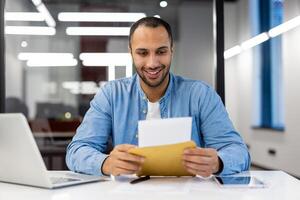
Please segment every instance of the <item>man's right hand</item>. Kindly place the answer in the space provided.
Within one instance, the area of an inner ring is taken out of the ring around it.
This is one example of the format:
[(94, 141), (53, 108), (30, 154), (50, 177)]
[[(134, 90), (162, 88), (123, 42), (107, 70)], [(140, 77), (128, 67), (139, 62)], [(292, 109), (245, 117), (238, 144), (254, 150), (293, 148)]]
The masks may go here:
[(108, 157), (104, 162), (102, 166), (102, 172), (106, 175), (112, 175), (117, 176), (123, 174), (133, 174), (137, 173), (141, 170), (141, 166), (144, 161), (144, 158), (140, 156), (133, 155), (129, 153), (128, 154), (128, 150), (132, 148), (136, 148), (138, 146), (127, 144), (123, 144), (115, 147)]

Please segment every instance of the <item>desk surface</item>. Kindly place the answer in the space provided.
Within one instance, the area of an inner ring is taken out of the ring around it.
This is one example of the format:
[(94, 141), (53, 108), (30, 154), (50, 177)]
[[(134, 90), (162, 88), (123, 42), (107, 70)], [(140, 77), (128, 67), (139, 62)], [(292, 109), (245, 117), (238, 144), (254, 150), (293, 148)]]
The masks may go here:
[(269, 199), (276, 200), (300, 200), (300, 181), (281, 171), (251, 171), (250, 174), (254, 175), (269, 184), (267, 188), (254, 189), (246, 188), (221, 188), (212, 180), (202, 180), (198, 178), (186, 178), (151, 178), (150, 180), (133, 185), (124, 180), (118, 181), (111, 181), (92, 183), (70, 187), (52, 190), (43, 189), (25, 186), (3, 183), (0, 182), (0, 199), (8, 199), (13, 200), (17, 199), (46, 200), (83, 200), (81, 199), (98, 200), (102, 199), (109, 200), (120, 199), (124, 200), (128, 199), (132, 200), (137, 199), (148, 199), (155, 200), (162, 199), (166, 200), (189, 199), (197, 199), (214, 200), (218, 199), (239, 200), (248, 200), (252, 199), (259, 200), (265, 200)]

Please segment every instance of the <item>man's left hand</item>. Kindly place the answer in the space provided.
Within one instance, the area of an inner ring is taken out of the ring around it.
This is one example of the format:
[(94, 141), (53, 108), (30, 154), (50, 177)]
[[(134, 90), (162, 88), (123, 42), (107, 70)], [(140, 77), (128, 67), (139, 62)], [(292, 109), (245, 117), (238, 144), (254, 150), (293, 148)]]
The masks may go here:
[(183, 164), (187, 171), (190, 173), (195, 175), (199, 175), (203, 177), (208, 177), (214, 173), (218, 172), (220, 167), (220, 162), (216, 150), (211, 148), (190, 148), (192, 149), (188, 149), (184, 150), (183, 159)]

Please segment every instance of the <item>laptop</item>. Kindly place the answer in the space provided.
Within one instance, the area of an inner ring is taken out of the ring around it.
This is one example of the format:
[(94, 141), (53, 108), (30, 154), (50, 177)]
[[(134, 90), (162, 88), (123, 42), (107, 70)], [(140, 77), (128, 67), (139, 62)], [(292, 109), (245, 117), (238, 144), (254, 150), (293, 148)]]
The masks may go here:
[(22, 114), (16, 113), (14, 114), (0, 114), (0, 161), (1, 159), (0, 168), (0, 181), (3, 182), (14, 183), (46, 188), (57, 188), (85, 183), (105, 180), (103, 177), (86, 175), (68, 171), (48, 171), (44, 163), (41, 155), (30, 128), (24, 115)]

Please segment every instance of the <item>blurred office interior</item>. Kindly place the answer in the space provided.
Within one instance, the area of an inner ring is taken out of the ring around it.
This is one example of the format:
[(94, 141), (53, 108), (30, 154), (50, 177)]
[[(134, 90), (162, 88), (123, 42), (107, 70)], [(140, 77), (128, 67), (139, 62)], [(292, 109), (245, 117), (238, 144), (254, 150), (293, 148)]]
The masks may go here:
[[(108, 81), (131, 76), (135, 72), (128, 49), (128, 31), (133, 22), (145, 16), (154, 16), (162, 18), (169, 22), (173, 29), (175, 44), (175, 50), (171, 70), (176, 74), (204, 81), (216, 88), (217, 79), (215, 5), (215, 0), (63, 0), (5, 0), (4, 16), (5, 62), (5, 112), (22, 112), (27, 118), (48, 169), (66, 169), (64, 158), (66, 148), (89, 107), (89, 102), (100, 88)], [(225, 105), (236, 128), (248, 145), (253, 165), (265, 169), (276, 169), (283, 170), (300, 178), (300, 127), (298, 121), (300, 94), (298, 94), (300, 84), (298, 84), (300, 59), (298, 55), (300, 38), (300, 0), (228, 0), (224, 2), (224, 13), (221, 13), (224, 21), (224, 45)], [(297, 24), (278, 30), (274, 28), (291, 21)]]

